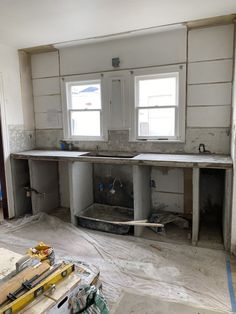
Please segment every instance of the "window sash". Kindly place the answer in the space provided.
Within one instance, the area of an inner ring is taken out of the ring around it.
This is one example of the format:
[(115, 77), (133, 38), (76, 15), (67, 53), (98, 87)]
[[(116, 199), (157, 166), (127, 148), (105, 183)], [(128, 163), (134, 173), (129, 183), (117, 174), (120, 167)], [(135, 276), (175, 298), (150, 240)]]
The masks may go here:
[[(139, 98), (139, 82), (142, 81), (154, 79), (173, 78), (173, 76), (176, 80), (176, 92), (175, 106), (178, 107), (179, 103), (179, 73), (177, 72), (170, 72), (172, 73), (167, 73), (151, 74), (136, 76), (135, 77), (134, 83), (135, 85), (135, 107), (145, 107), (145, 106), (140, 106), (139, 103), (140, 103)], [(158, 105), (159, 106), (146, 106), (147, 107), (145, 108), (152, 107), (163, 107)], [(171, 105), (171, 107), (173, 106), (175, 105)], [(164, 106), (167, 107), (169, 106)]]
[[(103, 131), (103, 127), (102, 120), (103, 122), (102, 113), (102, 109), (68, 109), (69, 122), (69, 126), (70, 136), (72, 138), (82, 138), (97, 139), (102, 137)], [(75, 112), (100, 112), (100, 135), (92, 135), (94, 136), (88, 135), (73, 135), (72, 130), (72, 113)]]
[[(177, 106), (157, 106), (153, 107), (136, 107), (135, 111), (136, 125), (136, 138), (145, 140), (146, 139), (153, 139), (158, 140), (162, 139), (163, 140), (167, 140), (171, 139), (174, 140), (178, 138), (178, 131), (179, 127), (178, 122), (179, 111)], [(156, 136), (146, 135), (139, 135), (139, 110), (152, 109), (167, 109), (170, 108), (174, 108), (175, 112), (175, 134), (172, 136), (167, 136), (169, 135), (164, 136), (154, 135)]]
[(80, 85), (80, 86), (84, 85), (95, 84), (99, 84), (100, 86), (101, 95), (100, 93), (101, 103), (101, 110), (102, 108), (102, 84), (100, 78), (99, 80), (95, 80), (79, 81), (72, 82), (68, 83), (67, 90), (67, 99), (68, 103), (67, 108), (70, 110), (82, 110), (80, 109), (72, 109), (72, 86), (75, 86)]
[[(80, 80), (71, 81), (66, 83), (67, 103), (67, 118), (68, 124), (69, 138), (76, 139), (82, 139), (97, 140), (102, 138), (104, 129), (103, 122), (104, 124), (103, 113), (104, 108), (103, 101), (102, 80), (100, 79), (94, 79), (88, 80), (90, 79)], [(88, 108), (82, 109), (72, 109), (72, 86), (80, 85), (80, 86), (84, 85), (88, 85), (90, 84), (99, 84), (100, 86), (101, 96), (100, 94), (101, 100), (101, 108), (92, 109)], [(100, 112), (100, 135), (95, 136), (87, 135), (73, 135), (72, 130), (72, 113), (74, 112)]]
[[(179, 86), (180, 82), (179, 73), (175, 71), (171, 72), (165, 73), (156, 73), (143, 75), (139, 75), (135, 76), (134, 80), (135, 104), (134, 102), (135, 112), (135, 129), (136, 139), (149, 140), (153, 139), (154, 140), (175, 140), (179, 138), (179, 116), (180, 112), (179, 107)], [(173, 77), (177, 78), (176, 79), (176, 98), (175, 105), (166, 106), (162, 105), (154, 106), (139, 106), (139, 82), (144, 80), (157, 79), (167, 78), (171, 78)], [(144, 135), (146, 136), (139, 135), (139, 110), (152, 109), (166, 109), (170, 108), (174, 108), (175, 110), (175, 135), (173, 136), (162, 136), (154, 135), (156, 136)]]

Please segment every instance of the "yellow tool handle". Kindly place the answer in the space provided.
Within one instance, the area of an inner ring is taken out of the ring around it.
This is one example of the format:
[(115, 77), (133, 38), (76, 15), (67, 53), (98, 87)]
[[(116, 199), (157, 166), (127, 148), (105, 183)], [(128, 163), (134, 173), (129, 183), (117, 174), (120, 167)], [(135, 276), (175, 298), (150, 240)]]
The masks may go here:
[(64, 278), (66, 277), (74, 271), (74, 264), (69, 263), (65, 265), (58, 269), (35, 287), (30, 290), (12, 302), (1, 309), (0, 310), (0, 314), (11, 314), (16, 313), (22, 309), (36, 298), (41, 295), (48, 290), (54, 285), (56, 284)]

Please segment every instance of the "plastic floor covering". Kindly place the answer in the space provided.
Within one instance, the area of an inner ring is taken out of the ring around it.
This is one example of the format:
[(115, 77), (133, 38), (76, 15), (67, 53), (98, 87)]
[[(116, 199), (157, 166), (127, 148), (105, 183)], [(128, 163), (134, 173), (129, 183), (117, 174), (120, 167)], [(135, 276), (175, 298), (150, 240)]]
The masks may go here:
[(231, 307), (226, 270), (225, 251), (216, 250), (152, 241), (130, 236), (119, 236), (75, 227), (53, 216), (41, 213), (40, 214), (8, 222), (4, 221), (0, 226), (0, 246), (11, 250), (17, 253), (24, 254), (27, 248), (33, 246), (41, 240), (53, 246), (59, 258), (74, 261), (82, 261), (93, 264), (99, 267), (103, 284), (103, 291), (111, 307), (118, 301), (124, 289), (130, 288), (134, 292), (174, 301), (188, 302), (197, 306), (204, 306), (216, 309), (230, 311)]

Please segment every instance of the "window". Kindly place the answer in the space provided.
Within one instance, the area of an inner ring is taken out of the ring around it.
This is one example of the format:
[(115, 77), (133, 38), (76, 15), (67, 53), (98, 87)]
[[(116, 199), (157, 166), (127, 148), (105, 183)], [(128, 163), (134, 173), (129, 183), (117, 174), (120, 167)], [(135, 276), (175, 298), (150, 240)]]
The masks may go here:
[(67, 106), (66, 111), (66, 119), (64, 119), (66, 123), (67, 134), (65, 134), (65, 138), (76, 139), (99, 139), (103, 136), (102, 113), (103, 106), (102, 103), (102, 86), (101, 79), (87, 80), (77, 80), (71, 81), (68, 77), (68, 82), (65, 83), (66, 101)]
[[(134, 86), (135, 119), (134, 124), (134, 138), (138, 140), (147, 139), (152, 140), (182, 140), (184, 135), (184, 99), (185, 87), (183, 78), (185, 78), (185, 74), (181, 72), (184, 69), (174, 66), (173, 67), (161, 68), (149, 70), (140, 70), (134, 71), (134, 78), (133, 82)], [(168, 70), (174, 70), (174, 69), (178, 71), (169, 72)]]

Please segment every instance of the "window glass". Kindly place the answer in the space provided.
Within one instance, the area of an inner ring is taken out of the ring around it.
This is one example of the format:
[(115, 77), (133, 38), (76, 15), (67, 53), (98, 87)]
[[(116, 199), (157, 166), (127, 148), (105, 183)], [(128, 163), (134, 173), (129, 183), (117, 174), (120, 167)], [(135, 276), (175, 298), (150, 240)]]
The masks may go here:
[(138, 136), (143, 137), (153, 137), (158, 136), (162, 137), (162, 136), (166, 137), (175, 135), (175, 108), (153, 108), (149, 109), (139, 109), (138, 112)]
[(80, 84), (72, 85), (71, 88), (71, 109), (100, 109), (101, 107), (101, 87), (100, 83), (96, 83), (94, 84)]
[(71, 132), (72, 136), (100, 136), (101, 134), (100, 121), (100, 111), (72, 111), (71, 114)]
[(173, 77), (160, 78), (142, 79), (138, 80), (138, 102), (137, 106), (141, 107), (160, 106), (177, 106), (176, 97), (176, 84), (177, 78), (173, 76)]

